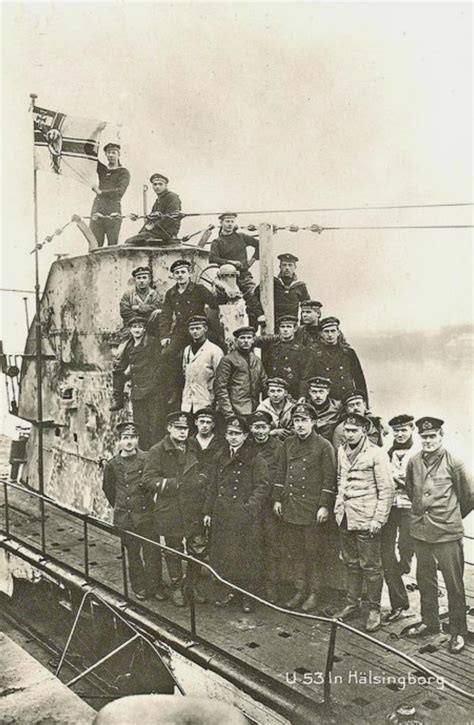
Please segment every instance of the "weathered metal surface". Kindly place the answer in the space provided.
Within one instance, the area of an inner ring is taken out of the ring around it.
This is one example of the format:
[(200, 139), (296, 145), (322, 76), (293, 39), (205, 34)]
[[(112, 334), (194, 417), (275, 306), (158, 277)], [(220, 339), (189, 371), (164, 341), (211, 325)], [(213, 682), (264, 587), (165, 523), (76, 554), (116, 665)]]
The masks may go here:
[[(110, 511), (101, 490), (102, 478), (101, 461), (115, 454), (116, 439), (113, 430), (119, 417), (109, 412), (112, 378), (112, 358), (122, 327), (118, 304), (122, 295), (133, 284), (132, 271), (136, 266), (147, 265), (152, 269), (153, 282), (161, 300), (174, 281), (169, 270), (172, 263), (179, 258), (189, 259), (193, 264), (193, 277), (197, 279), (207, 264), (208, 254), (205, 250), (177, 247), (163, 248), (118, 247), (100, 249), (89, 255), (61, 259), (54, 263), (50, 270), (41, 302), (41, 310), (43, 354), (47, 356), (44, 365), (43, 401), (44, 419), (45, 493), (80, 510), (108, 519)], [(23, 365), (18, 415), (34, 423), (37, 419), (36, 398), (36, 362), (34, 356), (34, 322), (28, 335)], [(35, 425), (28, 446), (28, 461), (22, 476), (33, 487), (37, 487), (37, 462)], [(126, 407), (120, 416), (128, 415)]]

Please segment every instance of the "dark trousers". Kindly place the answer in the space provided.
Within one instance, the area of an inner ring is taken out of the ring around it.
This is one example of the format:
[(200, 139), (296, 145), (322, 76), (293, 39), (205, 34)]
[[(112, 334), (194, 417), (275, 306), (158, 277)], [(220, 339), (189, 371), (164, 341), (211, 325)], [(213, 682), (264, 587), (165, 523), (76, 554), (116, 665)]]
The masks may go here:
[(162, 396), (155, 392), (139, 400), (132, 400), (133, 419), (138, 428), (139, 446), (140, 450), (147, 451), (153, 445), (159, 441), (162, 430), (163, 406)]
[(297, 590), (304, 590), (308, 593), (316, 593), (321, 589), (323, 581), (324, 551), (324, 525), (313, 524), (301, 525), (284, 523), (284, 538), (286, 551), (291, 565), (293, 582)]
[(117, 245), (122, 221), (121, 219), (99, 219), (90, 221), (90, 228), (97, 240), (98, 247), (103, 247), (105, 237), (107, 238), (108, 246), (112, 246)]
[(465, 592), (463, 579), (464, 565), (463, 543), (461, 539), (453, 541), (438, 543), (429, 543), (415, 539), (415, 551), (417, 559), (417, 583), (420, 593), (421, 614), (423, 623), (432, 628), (439, 628), (439, 612), (437, 571), (438, 565), (443, 576), (447, 591), (450, 626), (450, 633), (454, 635), (459, 634), (463, 635), (467, 633)]
[(381, 552), (381, 533), (371, 535), (368, 530), (348, 530), (345, 517), (340, 527), (341, 549), (343, 558), (346, 568), (348, 600), (350, 604), (359, 604), (362, 594), (362, 590), (364, 583), (368, 605), (370, 609), (380, 609), (380, 602), (383, 583)]
[(237, 278), (237, 284), (245, 300), (253, 295), (256, 285), (252, 275), (249, 270), (242, 270), (239, 274)]
[(265, 582), (267, 586), (276, 586), (282, 579), (281, 567), (282, 549), (283, 543), (282, 538), (283, 530), (283, 526), (281, 521), (273, 512), (269, 503), (262, 513), (262, 521), (263, 553), (265, 565)]
[(151, 231), (145, 230), (127, 239), (124, 244), (128, 246), (159, 247), (164, 247), (173, 245), (177, 242), (172, 236), (168, 235), (165, 231), (161, 232), (159, 230)]
[(169, 345), (163, 349), (161, 357), (162, 374), (161, 375), (164, 396), (164, 400), (167, 401), (168, 412), (180, 409), (183, 389), (184, 385), (183, 366), (183, 353), (188, 341), (186, 337), (181, 335), (177, 335), (172, 337)]
[[(165, 536), (165, 545), (180, 552), (184, 552), (186, 547), (187, 554), (201, 560), (206, 558), (208, 549), (207, 538), (205, 532), (197, 532), (185, 537), (185, 547), (184, 548), (183, 537)], [(172, 586), (179, 586), (183, 578), (183, 560), (177, 557), (167, 553), (165, 556), (167, 566)], [(193, 562), (187, 562), (187, 579), (190, 584), (195, 585), (199, 572), (199, 565)]]
[(410, 509), (400, 509), (392, 507), (388, 520), (381, 532), (381, 552), (384, 576), (388, 589), (392, 611), (398, 608), (409, 608), (409, 602), (407, 592), (402, 577), (403, 570), (401, 564), (396, 555), (396, 549), (397, 533), (400, 535), (401, 528), (403, 523), (409, 522), (410, 513)]
[(415, 550), (415, 545), (410, 533), (410, 513), (409, 509), (396, 509), (399, 511), (398, 532), (398, 543), (399, 563), (401, 574), (406, 574), (410, 572), (411, 564)]
[[(162, 583), (162, 561), (161, 550), (157, 547), (142, 541), (126, 533), (122, 533), (121, 538), (127, 552), (128, 564), (128, 573), (132, 591), (137, 592), (145, 590), (149, 594), (153, 594), (157, 586)], [(148, 522), (133, 527), (134, 532), (148, 538), (153, 538), (153, 527), (152, 523)]]

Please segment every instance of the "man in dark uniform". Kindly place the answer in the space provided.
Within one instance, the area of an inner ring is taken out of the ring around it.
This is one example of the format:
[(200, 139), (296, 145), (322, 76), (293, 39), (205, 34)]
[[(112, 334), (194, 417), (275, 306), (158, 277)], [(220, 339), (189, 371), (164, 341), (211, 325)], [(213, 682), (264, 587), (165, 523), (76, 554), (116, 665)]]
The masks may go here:
[[(138, 428), (134, 422), (129, 421), (118, 424), (117, 429), (120, 440), (120, 452), (104, 465), (103, 490), (108, 501), (114, 510), (113, 524), (118, 528), (138, 534), (149, 539), (153, 537), (152, 498), (147, 494), (143, 481), (143, 471), (147, 454), (138, 449)], [(161, 549), (124, 533), (121, 536), (128, 555), (128, 568), (131, 585), (137, 599), (143, 600), (149, 596), (153, 596), (162, 601), (165, 597), (162, 579), (162, 566)]]
[(142, 450), (146, 450), (158, 440), (159, 428), (159, 416), (162, 408), (159, 383), (159, 375), (161, 364), (160, 347), (157, 339), (146, 333), (147, 319), (136, 315), (129, 320), (130, 336), (112, 373), (113, 381), (113, 403), (110, 407), (111, 412), (122, 409), (124, 402), (123, 393), (125, 381), (130, 378), (131, 384), (131, 398), (133, 414), (139, 433), (139, 445)]
[(296, 400), (302, 393), (303, 380), (307, 377), (308, 367), (308, 357), (302, 345), (295, 342), (295, 334), (297, 323), (297, 318), (290, 315), (285, 315), (277, 320), (277, 335), (269, 335), (256, 338), (256, 345), (262, 346), (262, 360), (266, 373), (271, 377), (278, 377), (286, 381), (290, 395)]
[[(109, 143), (104, 146), (104, 150), (108, 163), (107, 167), (99, 161), (97, 167), (99, 182), (98, 186), (93, 186), (92, 189), (96, 195), (91, 212), (93, 218), (95, 214), (107, 216), (111, 214), (121, 215), (121, 200), (130, 183), (130, 172), (120, 164), (120, 145), (116, 143)], [(111, 219), (98, 217), (97, 219), (92, 218), (90, 224), (90, 228), (97, 240), (98, 247), (103, 247), (106, 236), (109, 247), (117, 244), (122, 221), (121, 218)]]
[(296, 594), (284, 605), (290, 608), (300, 607), (304, 611), (311, 611), (317, 607), (319, 594), (323, 584), (324, 567), (327, 560), (325, 526), (332, 511), (336, 486), (336, 471), (334, 451), (331, 444), (313, 430), (316, 413), (312, 406), (304, 403), (299, 403), (294, 406), (292, 413), (295, 435), (285, 440), (279, 460), (275, 484), (273, 488), (274, 512), (285, 524), (285, 546), (294, 560), (295, 584)]
[[(223, 578), (240, 587), (249, 591), (256, 591), (261, 581), (262, 567), (261, 534), (260, 529), (261, 511), (268, 497), (269, 482), (267, 463), (257, 452), (253, 444), (247, 441), (248, 427), (242, 419), (234, 416), (227, 420), (225, 435), (227, 444), (216, 460), (215, 475), (214, 480), (209, 487), (205, 507), (204, 525), (210, 528), (210, 548), (209, 555), (210, 563)], [(252, 601), (244, 595), (241, 599), (242, 610), (247, 613), (253, 610)], [(228, 604), (236, 597), (232, 591), (215, 604), (222, 607)]]
[[(290, 315), (298, 318), (300, 302), (311, 299), (305, 283), (297, 279), (296, 272), (296, 264), (299, 260), (295, 255), (288, 253), (277, 256), (280, 263), (280, 272), (278, 276), (274, 278), (274, 316), (276, 321), (284, 315)], [(255, 291), (252, 302), (249, 307), (249, 315), (253, 318), (263, 316), (263, 310), (260, 300), (260, 286), (258, 286)]]
[(319, 321), (321, 317), (321, 313), (322, 303), (316, 300), (304, 300), (300, 302), (301, 318), (301, 325), (297, 328), (295, 336), (295, 341), (306, 347), (312, 348), (315, 344), (319, 342)]
[[(367, 434), (370, 441), (378, 446), (383, 447), (383, 442), (387, 432), (381, 418), (370, 413), (368, 407), (365, 391), (354, 389), (345, 393), (341, 402), (341, 406), (343, 413), (357, 413), (367, 418), (370, 422), (369, 428)], [(334, 431), (334, 435), (332, 441), (336, 451), (345, 442), (344, 433), (344, 422), (340, 421)]]
[(218, 410), (226, 418), (237, 416), (247, 416), (256, 410), (260, 399), (260, 395), (265, 389), (267, 376), (260, 360), (252, 351), (255, 338), (255, 329), (249, 326), (236, 329), (233, 334), (236, 341), (236, 349), (224, 356), (220, 362), (216, 372), (215, 385), (216, 402)]
[(330, 379), (322, 376), (317, 376), (307, 380), (308, 391), (306, 395), (306, 401), (313, 406), (316, 412), (315, 428), (316, 432), (332, 443), (334, 431), (339, 419), (341, 404), (329, 396), (332, 384)]
[(467, 473), (462, 462), (451, 455), (443, 446), (443, 420), (431, 417), (423, 417), (416, 422), (423, 450), (408, 460), (405, 483), (407, 493), (412, 502), (410, 531), (414, 540), (417, 563), (417, 580), (420, 596), (422, 622), (408, 630), (408, 636), (417, 637), (439, 632), (440, 628), (439, 615), (437, 569), (441, 570), (447, 591), (450, 632), (449, 651), (456, 655), (464, 649), (467, 630), (465, 592), (463, 578), (464, 567), (463, 544), (463, 520), (474, 508), (474, 491), (471, 477)]
[(159, 173), (154, 173), (149, 179), (157, 196), (146, 222), (138, 234), (131, 237), (125, 241), (125, 245), (142, 246), (164, 246), (173, 244), (179, 231), (181, 220), (181, 201), (178, 195), (167, 188), (169, 181), (167, 177)]
[[(249, 298), (255, 290), (255, 283), (249, 269), (255, 261), (259, 259), (259, 241), (254, 237), (237, 231), (235, 224), (236, 213), (227, 212), (220, 215), (221, 227), (217, 238), (212, 242), (208, 262), (220, 265), (231, 263), (238, 271), (237, 284), (245, 299)], [(247, 247), (252, 247), (254, 251), (252, 258), (248, 261), (247, 254)]]
[(269, 496), (262, 509), (262, 528), (263, 552), (265, 567), (266, 599), (271, 603), (275, 603), (279, 597), (279, 585), (282, 579), (280, 570), (282, 526), (280, 520), (273, 514), (272, 507), (273, 499), (271, 489), (276, 476), (278, 465), (278, 459), (283, 443), (270, 435), (272, 424), (272, 418), (270, 414), (262, 411), (256, 411), (249, 419), (251, 436), (258, 452), (265, 460), (268, 468), (270, 485)]
[(189, 439), (189, 449), (193, 451), (198, 459), (200, 466), (200, 470), (208, 474), (212, 467), (218, 454), (224, 445), (224, 440), (215, 433), (216, 421), (216, 412), (210, 408), (203, 408), (194, 413), (194, 422), (197, 430), (196, 434)]
[(127, 325), (130, 319), (138, 315), (146, 319), (151, 323), (156, 319), (159, 313), (160, 301), (158, 293), (151, 286), (151, 268), (148, 266), (142, 266), (135, 268), (132, 272), (132, 276), (134, 280), (134, 289), (125, 291), (120, 300), (120, 314), (125, 325)]
[(216, 298), (205, 286), (191, 281), (190, 273), (191, 263), (187, 260), (179, 259), (171, 265), (170, 270), (176, 282), (165, 294), (160, 320), (160, 330), (161, 346), (165, 349), (163, 355), (164, 369), (163, 376), (168, 392), (169, 404), (180, 408), (181, 396), (184, 382), (183, 375), (183, 353), (186, 346), (189, 342), (188, 327), (188, 320), (194, 316), (205, 316), (205, 306), (216, 307)]
[(332, 382), (331, 394), (334, 399), (341, 400), (346, 392), (355, 388), (363, 391), (368, 402), (368, 398), (366, 382), (358, 357), (352, 347), (342, 341), (339, 328), (340, 322), (336, 317), (328, 317), (321, 320), (319, 324), (320, 334), (320, 342), (314, 347), (311, 365), (313, 370), (311, 377), (316, 376), (328, 377)]
[[(155, 536), (165, 536), (165, 545), (178, 551), (184, 552), (183, 539), (185, 539), (187, 553), (198, 559), (203, 559), (207, 552), (207, 544), (202, 517), (208, 481), (206, 473), (200, 469), (198, 459), (187, 443), (189, 428), (188, 415), (182, 412), (174, 412), (167, 416), (167, 435), (162, 441), (151, 448), (148, 454), (143, 476), (144, 484), (154, 499)], [(171, 582), (171, 599), (174, 605), (180, 607), (186, 605), (183, 590), (183, 570), (181, 558), (166, 553), (165, 558)], [(195, 600), (201, 603), (205, 600), (196, 588), (199, 564), (192, 562), (188, 562), (186, 586), (193, 589)]]

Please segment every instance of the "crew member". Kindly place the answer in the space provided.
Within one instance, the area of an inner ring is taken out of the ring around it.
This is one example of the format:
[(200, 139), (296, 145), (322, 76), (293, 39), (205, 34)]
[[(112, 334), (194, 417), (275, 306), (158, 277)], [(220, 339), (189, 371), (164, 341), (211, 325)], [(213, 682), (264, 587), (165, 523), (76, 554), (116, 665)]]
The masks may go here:
[(208, 477), (218, 455), (219, 454), (225, 442), (216, 433), (216, 412), (210, 408), (203, 408), (195, 412), (194, 417), (194, 422), (196, 429), (196, 434), (189, 438), (189, 447), (195, 454), (199, 462), (200, 468)]
[(262, 360), (266, 373), (271, 377), (277, 377), (285, 380), (287, 384), (289, 393), (294, 399), (298, 398), (302, 391), (303, 380), (308, 376), (308, 357), (302, 345), (295, 342), (295, 333), (297, 325), (297, 318), (290, 315), (284, 315), (277, 322), (278, 335), (261, 336), (255, 340), (257, 345), (262, 347)]
[[(252, 443), (247, 442), (248, 426), (240, 417), (232, 416), (226, 422), (225, 434), (226, 444), (216, 461), (214, 482), (209, 486), (205, 507), (204, 525), (210, 528), (210, 546), (209, 557), (210, 563), (223, 578), (248, 591), (256, 591), (262, 577), (262, 560), (260, 522), (261, 510), (268, 496), (269, 481), (267, 463), (257, 452)], [(238, 597), (245, 614), (253, 610), (252, 601), (247, 596)], [(234, 600), (236, 596), (232, 590), (225, 596), (216, 602), (216, 606), (225, 606)]]
[(188, 322), (188, 327), (191, 343), (185, 349), (183, 355), (183, 363), (184, 385), (181, 409), (187, 412), (195, 412), (202, 408), (212, 407), (214, 403), (214, 384), (217, 367), (224, 354), (222, 349), (207, 339), (208, 321), (205, 316), (193, 315)]
[[(138, 449), (138, 427), (133, 421), (119, 423), (116, 428), (119, 438), (120, 452), (104, 465), (103, 490), (109, 503), (114, 509), (113, 523), (120, 529), (138, 534), (149, 539), (153, 538), (152, 500), (146, 491), (143, 481), (143, 472), (146, 458), (146, 454)], [(151, 595), (162, 601), (165, 597), (162, 579), (162, 562), (161, 551), (158, 547), (140, 540), (124, 532), (121, 536), (128, 558), (128, 570), (132, 589), (138, 599), (143, 600)]]
[(151, 268), (148, 266), (139, 266), (132, 271), (132, 275), (134, 282), (134, 289), (124, 292), (120, 301), (120, 314), (125, 325), (127, 325), (130, 319), (138, 315), (146, 319), (149, 323), (149, 328), (153, 327), (155, 321), (159, 315), (160, 301), (159, 296), (155, 289), (151, 286)]
[[(259, 257), (259, 241), (254, 237), (237, 231), (235, 223), (238, 214), (227, 212), (220, 215), (221, 227), (217, 238), (212, 242), (208, 262), (220, 265), (231, 263), (238, 271), (237, 284), (245, 299), (249, 298), (255, 290), (255, 283), (249, 269)], [(247, 254), (247, 247), (252, 247), (254, 252), (249, 261)]]
[[(97, 214), (107, 216), (111, 214), (121, 215), (121, 200), (130, 183), (130, 172), (120, 164), (120, 145), (116, 143), (109, 143), (104, 146), (104, 150), (108, 163), (107, 167), (99, 161), (97, 165), (97, 171), (99, 183), (91, 188), (96, 193), (91, 212), (91, 217)], [(117, 245), (122, 219), (118, 218), (100, 218), (92, 218), (90, 224), (90, 228), (97, 240), (98, 247), (103, 247), (106, 236), (109, 246)]]
[[(167, 434), (164, 439), (150, 449), (145, 466), (143, 477), (144, 483), (154, 498), (155, 536), (165, 536), (165, 545), (180, 552), (184, 552), (183, 539), (185, 540), (187, 554), (202, 560), (207, 553), (207, 544), (202, 518), (208, 480), (206, 473), (199, 469), (198, 459), (187, 443), (189, 428), (188, 415), (183, 412), (172, 412), (167, 417)], [(171, 582), (171, 600), (175, 606), (180, 607), (185, 605), (182, 559), (166, 553), (165, 557)], [(195, 600), (202, 603), (205, 599), (196, 587), (199, 570), (199, 565), (194, 562), (188, 562), (186, 588), (192, 588)]]
[[(274, 316), (276, 321), (284, 315), (289, 315), (298, 318), (300, 302), (311, 299), (305, 283), (297, 279), (296, 272), (296, 265), (299, 260), (295, 255), (288, 253), (284, 253), (277, 257), (280, 262), (280, 271), (278, 276), (274, 278)], [(260, 285), (255, 290), (252, 303), (249, 310), (249, 315), (262, 317), (263, 313), (260, 298)]]
[(301, 316), (301, 325), (297, 328), (295, 336), (295, 341), (306, 347), (313, 348), (319, 340), (319, 321), (321, 317), (321, 313), (322, 303), (316, 300), (309, 300), (302, 300), (300, 304)]
[(416, 421), (421, 443), (422, 451), (409, 459), (406, 472), (406, 491), (412, 502), (410, 531), (414, 540), (417, 563), (417, 580), (420, 596), (422, 622), (408, 631), (408, 636), (419, 637), (440, 631), (438, 600), (437, 568), (441, 570), (447, 591), (450, 632), (449, 651), (456, 655), (464, 649), (467, 630), (466, 619), (466, 603), (463, 576), (464, 568), (462, 519), (470, 513), (474, 506), (474, 492), (472, 480), (465, 470), (463, 463), (450, 454), (443, 446), (443, 420), (431, 417), (423, 417)]
[(218, 410), (227, 418), (238, 416), (247, 416), (256, 410), (262, 393), (265, 388), (267, 377), (261, 361), (252, 350), (255, 339), (255, 331), (253, 327), (247, 326), (236, 329), (233, 334), (236, 342), (236, 348), (222, 358), (217, 369), (215, 383), (215, 392)]
[(136, 246), (165, 246), (173, 243), (179, 231), (181, 223), (181, 200), (177, 194), (168, 189), (169, 178), (160, 173), (155, 173), (149, 178), (157, 197), (144, 225), (138, 234), (127, 239), (125, 244)]
[(316, 432), (332, 443), (334, 431), (339, 419), (341, 403), (330, 397), (330, 393), (332, 384), (330, 379), (322, 376), (316, 376), (307, 380), (308, 391), (306, 397), (306, 401), (313, 406), (316, 412), (315, 428)]
[(347, 605), (333, 617), (344, 620), (356, 615), (360, 610), (361, 598), (364, 584), (368, 608), (366, 631), (376, 631), (380, 626), (380, 604), (383, 582), (381, 554), (381, 530), (388, 518), (394, 497), (394, 485), (386, 453), (368, 439), (367, 433), (370, 422), (367, 418), (356, 413), (346, 413), (343, 418), (345, 442), (337, 451), (337, 495), (335, 505), (335, 516), (340, 529), (341, 549), (347, 575)]
[(326, 525), (333, 508), (336, 479), (335, 457), (332, 445), (313, 430), (316, 413), (310, 404), (299, 403), (294, 406), (292, 413), (295, 435), (285, 440), (279, 460), (275, 484), (273, 488), (274, 512), (284, 522), (286, 547), (294, 563), (294, 578), (295, 594), (285, 605), (289, 608), (300, 608), (306, 612), (314, 610), (317, 606), (323, 584), (324, 567), (327, 560)]
[[(376, 416), (369, 412), (368, 408), (366, 395), (363, 390), (352, 389), (345, 393), (341, 402), (342, 409), (346, 413), (357, 413), (365, 417), (370, 421), (370, 425), (367, 434), (370, 441), (376, 445), (382, 447), (384, 438), (387, 432), (380, 417)], [(340, 421), (334, 430), (333, 443), (336, 451), (345, 442), (344, 435), (344, 422)]]
[(270, 435), (282, 441), (294, 432), (291, 411), (296, 401), (288, 394), (288, 386), (285, 380), (281, 378), (267, 378), (267, 395), (257, 407), (257, 411), (262, 411), (268, 413), (271, 417), (273, 426), (270, 432)]

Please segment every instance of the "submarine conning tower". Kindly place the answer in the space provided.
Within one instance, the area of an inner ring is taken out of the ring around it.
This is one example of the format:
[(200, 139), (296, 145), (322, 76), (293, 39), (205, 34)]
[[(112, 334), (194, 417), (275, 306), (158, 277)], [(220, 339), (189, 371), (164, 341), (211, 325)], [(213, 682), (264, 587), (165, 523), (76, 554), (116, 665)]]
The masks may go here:
[[(169, 268), (176, 259), (188, 259), (192, 264), (192, 278), (195, 282), (208, 264), (208, 253), (205, 249), (177, 246), (165, 247), (133, 247), (119, 246), (102, 248), (81, 256), (63, 258), (53, 263), (50, 269), (41, 299), (41, 315), (43, 368), (43, 429), (44, 493), (82, 512), (108, 519), (109, 509), (101, 490), (102, 480), (101, 460), (115, 454), (116, 437), (113, 432), (119, 416), (110, 412), (113, 355), (117, 348), (123, 324), (119, 313), (119, 303), (122, 295), (132, 284), (132, 270), (139, 266), (149, 266), (152, 271), (152, 282), (162, 301), (167, 290), (174, 282)], [(33, 488), (38, 488), (37, 456), (37, 394), (35, 326), (34, 320), (28, 334), (22, 366), (18, 416), (32, 423), (32, 431), (27, 446), (27, 462), (23, 469), (22, 480)]]

